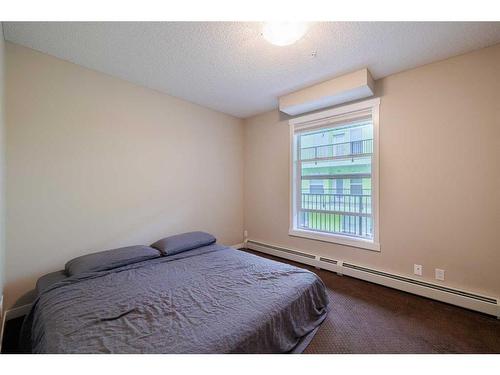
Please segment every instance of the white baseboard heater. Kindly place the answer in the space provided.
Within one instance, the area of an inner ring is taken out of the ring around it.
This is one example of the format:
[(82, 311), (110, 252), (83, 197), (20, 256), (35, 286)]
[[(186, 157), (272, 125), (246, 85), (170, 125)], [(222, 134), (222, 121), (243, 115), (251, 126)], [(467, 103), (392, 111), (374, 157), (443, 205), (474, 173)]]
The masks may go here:
[(495, 316), (500, 319), (500, 308), (499, 299), (466, 291), (443, 286), (436, 284), (386, 272), (370, 268), (339, 260), (322, 257), (307, 253), (300, 250), (287, 248), (257, 241), (248, 239), (246, 242), (246, 248), (268, 254), (302, 263), (341, 274), (353, 277), (421, 296), (462, 307)]

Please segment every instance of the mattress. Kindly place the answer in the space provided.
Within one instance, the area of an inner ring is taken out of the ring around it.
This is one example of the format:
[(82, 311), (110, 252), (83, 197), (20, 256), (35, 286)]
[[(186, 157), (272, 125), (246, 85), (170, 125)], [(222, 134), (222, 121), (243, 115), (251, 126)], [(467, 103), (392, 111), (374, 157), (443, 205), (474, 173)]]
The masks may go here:
[(31, 310), (24, 322), (20, 341), (25, 351), (35, 353), (293, 353), (302, 351), (327, 314), (328, 299), (323, 282), (313, 273), (303, 269), (216, 244), (174, 255), (153, 259), (109, 270), (70, 277), (50, 277), (50, 282), (45, 279)]

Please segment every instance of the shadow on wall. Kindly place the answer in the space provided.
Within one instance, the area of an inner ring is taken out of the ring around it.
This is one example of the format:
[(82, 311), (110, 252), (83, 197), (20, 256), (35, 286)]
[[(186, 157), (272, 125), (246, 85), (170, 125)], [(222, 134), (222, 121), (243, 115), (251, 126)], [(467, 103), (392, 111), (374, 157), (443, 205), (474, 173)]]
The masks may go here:
[[(38, 278), (36, 275), (31, 277), (26, 277), (19, 279), (14, 282), (7, 282), (4, 286), (4, 299), (5, 297), (4, 305), (7, 310), (22, 306), (28, 304), (32, 303), (36, 297), (36, 291), (34, 287)], [(15, 296), (22, 296), (18, 298)]]
[(15, 301), (11, 308), (17, 308), (28, 304), (32, 304), (36, 298), (37, 294), (36, 289), (32, 289), (23, 295)]

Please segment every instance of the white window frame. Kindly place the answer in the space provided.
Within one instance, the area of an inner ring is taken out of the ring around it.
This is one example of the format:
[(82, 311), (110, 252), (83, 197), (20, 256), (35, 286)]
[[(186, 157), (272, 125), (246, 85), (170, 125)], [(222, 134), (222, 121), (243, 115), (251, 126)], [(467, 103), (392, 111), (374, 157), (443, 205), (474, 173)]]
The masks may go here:
[[(292, 236), (339, 244), (364, 249), (375, 251), (380, 251), (379, 230), (379, 119), (379, 113), (380, 98), (371, 99), (320, 112), (299, 117), (289, 120), (290, 130), (290, 146), (289, 150), (290, 172), (290, 220), (289, 235)], [(296, 157), (296, 147), (294, 134), (296, 129), (306, 129), (328, 124), (336, 122), (354, 112), (371, 110), (371, 114), (373, 125), (373, 143), (372, 166), (372, 198), (373, 230), (373, 239), (356, 238), (339, 234), (327, 233), (298, 228), (297, 200), (298, 192), (300, 189), (300, 181), (296, 177), (297, 173), (295, 155)]]

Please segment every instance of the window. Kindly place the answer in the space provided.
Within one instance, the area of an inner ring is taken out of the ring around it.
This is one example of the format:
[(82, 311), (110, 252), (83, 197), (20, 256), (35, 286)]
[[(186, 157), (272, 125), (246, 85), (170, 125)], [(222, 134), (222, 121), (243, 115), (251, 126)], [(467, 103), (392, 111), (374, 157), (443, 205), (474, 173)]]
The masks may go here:
[[(351, 178), (350, 181), (350, 195), (363, 195), (363, 193), (368, 193), (370, 192), (366, 190), (363, 192), (362, 178)], [(368, 190), (371, 190), (371, 188), (368, 189)]]
[(311, 181), (309, 189), (313, 194), (324, 194), (324, 184), (322, 180), (318, 180), (320, 181)]
[(370, 100), (290, 120), (291, 148), (291, 212), (290, 235), (303, 237), (374, 250), (379, 250), (378, 227), (378, 113), (379, 99)]
[(365, 151), (363, 147), (364, 143), (362, 142), (365, 140), (363, 134), (363, 130), (358, 127), (356, 128), (352, 128), (350, 132), (351, 137), (350, 140), (350, 144), (351, 154), (355, 155), (357, 154), (361, 154)]
[(338, 155), (342, 155), (343, 151), (343, 147), (345, 146), (345, 135), (342, 131), (341, 133), (335, 134), (333, 136), (333, 155), (338, 156)]

